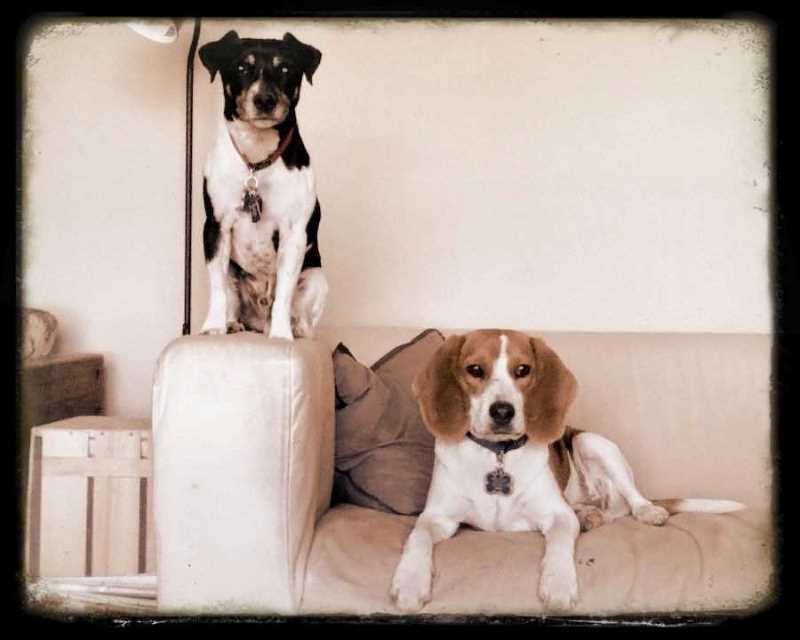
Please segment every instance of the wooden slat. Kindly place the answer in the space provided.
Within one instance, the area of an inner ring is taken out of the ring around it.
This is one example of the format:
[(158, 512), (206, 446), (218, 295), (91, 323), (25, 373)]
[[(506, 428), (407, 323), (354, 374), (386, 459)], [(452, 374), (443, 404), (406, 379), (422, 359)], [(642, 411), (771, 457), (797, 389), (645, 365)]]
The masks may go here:
[(84, 415), (60, 420), (57, 423), (37, 426), (32, 428), (32, 433), (36, 435), (42, 435), (54, 429), (75, 431), (84, 430), (96, 432), (115, 431), (141, 431), (149, 434), (151, 422), (149, 418), (128, 418), (113, 416)]
[[(157, 574), (156, 559), (155, 536), (153, 500), (153, 480), (151, 476), (146, 479), (146, 510), (145, 515), (146, 519), (145, 536), (145, 572), (149, 574)], [(146, 432), (143, 436), (143, 452), (144, 460), (152, 469), (152, 461), (150, 451), (150, 434)]]
[[(103, 576), (108, 575), (113, 542), (110, 538), (111, 498), (111, 482), (109, 473), (93, 474), (93, 510), (91, 528), (89, 532), (91, 560), (89, 575), (96, 576)], [(112, 452), (112, 440), (108, 433), (103, 431), (89, 433), (89, 453), (93, 457), (77, 461), (83, 463), (87, 466), (91, 465), (91, 469), (83, 470), (84, 474), (106, 463), (115, 461), (110, 459)], [(50, 459), (45, 461), (44, 467), (57, 461)]]
[(35, 437), (30, 448), (29, 469), (29, 477), (27, 483), (26, 521), (25, 550), (24, 554), (25, 564), (25, 574), (30, 580), (40, 577), (41, 529), (41, 479), (42, 437)]
[[(109, 536), (114, 546), (114, 551), (109, 560), (108, 572), (112, 575), (137, 574), (140, 569), (140, 547), (139, 543), (140, 531), (140, 478), (112, 477), (110, 481), (111, 499), (111, 511)], [(117, 460), (140, 462), (141, 441), (141, 433), (132, 431), (109, 432), (112, 441), (111, 454)]]
[[(64, 477), (41, 476), (41, 499), (39, 576), (67, 576), (84, 575), (86, 568), (86, 535), (88, 479), (80, 476)], [(88, 437), (86, 432), (64, 431), (53, 431), (42, 439), (42, 457), (86, 457), (88, 450)]]
[[(108, 458), (85, 459), (64, 457), (54, 457), (42, 459), (42, 472), (44, 476), (77, 476), (101, 478), (117, 477), (122, 478), (134, 478), (149, 477), (151, 473), (151, 465), (146, 460), (139, 460)], [(104, 439), (110, 439), (107, 433)]]

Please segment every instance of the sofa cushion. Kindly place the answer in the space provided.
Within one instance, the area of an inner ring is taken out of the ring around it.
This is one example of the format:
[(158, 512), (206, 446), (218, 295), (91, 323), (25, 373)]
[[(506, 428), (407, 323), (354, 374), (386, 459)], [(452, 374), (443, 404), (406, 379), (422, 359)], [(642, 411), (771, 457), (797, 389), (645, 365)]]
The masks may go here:
[[(748, 609), (763, 605), (770, 596), (773, 564), (768, 512), (750, 509), (732, 514), (683, 513), (672, 516), (663, 527), (653, 527), (626, 517), (579, 535), (575, 552), (580, 600), (573, 614), (597, 615), (726, 611)], [(308, 614), (349, 614), (398, 613), (389, 597), (391, 579), (415, 519), (342, 504), (326, 513), (318, 524), (309, 559), (301, 612)], [(453, 538), (435, 545), (432, 600), (422, 609), (421, 614), (541, 615), (544, 609), (537, 594), (544, 539), (538, 532), (485, 532), (462, 527)]]
[(425, 365), (444, 339), (437, 330), (425, 330), (410, 341), (389, 351), (370, 368), (359, 362), (346, 346), (340, 343), (333, 352), (336, 387), (336, 447), (333, 503), (347, 502), (391, 513), (404, 514), (419, 514), (424, 507), (433, 465), (433, 438), (424, 425), (416, 402), (411, 393), (411, 384), (417, 372)]

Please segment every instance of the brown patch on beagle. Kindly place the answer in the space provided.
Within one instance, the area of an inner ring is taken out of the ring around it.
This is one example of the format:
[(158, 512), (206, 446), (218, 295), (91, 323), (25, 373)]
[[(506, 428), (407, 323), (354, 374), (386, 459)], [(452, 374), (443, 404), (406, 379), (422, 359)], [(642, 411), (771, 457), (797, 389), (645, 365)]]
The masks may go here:
[[(500, 353), (500, 336), (502, 332), (495, 330), (477, 330), (466, 335), (456, 371), (457, 377), (464, 391), (471, 395), (479, 393), (484, 386)], [(465, 367), (479, 367), (484, 374), (482, 378), (472, 375), (465, 375)]]
[(558, 483), (560, 490), (564, 491), (568, 483), (570, 472), (570, 468), (567, 450), (563, 438), (549, 445), (549, 452), (548, 463)]
[(430, 362), (417, 376), (412, 385), (412, 391), (419, 404), (424, 423), (434, 436), (446, 439), (461, 439), (465, 434), (468, 427), (467, 420), (468, 402), (459, 382), (459, 358), (465, 342), (465, 336), (450, 336), (436, 352)]
[(524, 390), (525, 398), (525, 408), (526, 430), (531, 439), (537, 443), (548, 444), (555, 442), (564, 434), (566, 413), (577, 393), (577, 382), (574, 376), (564, 365), (560, 359), (540, 338), (529, 338), (535, 357), (535, 362), (530, 381)]
[(570, 467), (569, 458), (572, 454), (572, 441), (575, 436), (583, 431), (567, 426), (561, 438), (549, 445), (550, 454), (548, 461), (561, 490), (564, 491), (568, 483), (571, 471)]

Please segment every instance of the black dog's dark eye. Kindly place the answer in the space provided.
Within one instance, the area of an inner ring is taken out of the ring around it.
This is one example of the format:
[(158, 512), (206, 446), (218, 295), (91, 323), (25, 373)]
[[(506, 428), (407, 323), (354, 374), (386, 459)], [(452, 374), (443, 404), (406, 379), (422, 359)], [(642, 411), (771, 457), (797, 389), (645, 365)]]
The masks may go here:
[(484, 372), (482, 368), (478, 365), (472, 365), (468, 365), (465, 369), (468, 374), (473, 377), (478, 378), (484, 378)]
[(283, 65), (280, 68), (281, 73), (283, 74), (287, 74), (289, 70), (287, 66)]
[(514, 374), (515, 378), (521, 378), (525, 377), (530, 374), (531, 368), (528, 364), (523, 364), (518, 366), (514, 370)]

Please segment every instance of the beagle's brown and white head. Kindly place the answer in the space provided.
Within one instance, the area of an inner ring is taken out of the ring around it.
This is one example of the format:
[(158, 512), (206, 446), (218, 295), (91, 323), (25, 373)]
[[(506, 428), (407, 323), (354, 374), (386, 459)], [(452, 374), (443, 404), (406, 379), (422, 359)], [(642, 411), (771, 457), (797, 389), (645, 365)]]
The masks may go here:
[(556, 354), (541, 340), (516, 331), (496, 330), (478, 330), (465, 335), (449, 337), (414, 381), (412, 390), (420, 406), (424, 422), (435, 437), (450, 440), (459, 440), (469, 432), (480, 438), (497, 441), (520, 437), (526, 432), (533, 443), (548, 444), (559, 439), (563, 433), (566, 413), (577, 392), (577, 381)]

